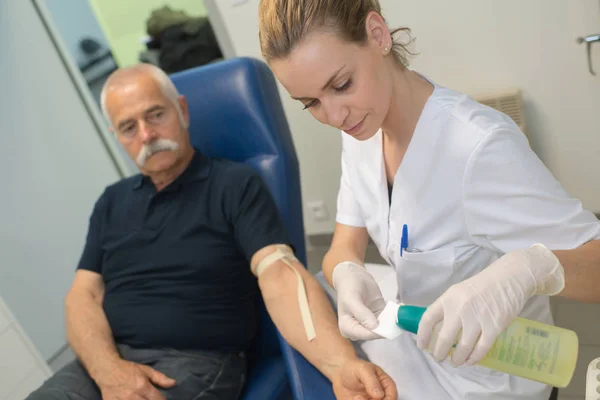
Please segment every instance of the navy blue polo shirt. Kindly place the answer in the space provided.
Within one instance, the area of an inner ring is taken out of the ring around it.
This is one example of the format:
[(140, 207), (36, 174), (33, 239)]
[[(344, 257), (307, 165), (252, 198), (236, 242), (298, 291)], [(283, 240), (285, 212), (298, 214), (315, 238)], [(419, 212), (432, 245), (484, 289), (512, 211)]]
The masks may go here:
[(279, 243), (290, 244), (287, 233), (270, 193), (258, 175), (248, 166), (226, 160), (208, 158), (196, 150), (194, 157), (187, 169), (170, 185), (158, 192), (148, 178), (140, 175), (125, 179), (108, 187), (97, 201), (91, 216), (87, 240), (78, 268), (101, 273), (105, 284), (104, 309), (116, 342), (142, 348), (204, 349), (231, 351), (240, 351), (248, 348), (256, 333), (258, 284), (250, 269), (250, 257), (265, 246)]

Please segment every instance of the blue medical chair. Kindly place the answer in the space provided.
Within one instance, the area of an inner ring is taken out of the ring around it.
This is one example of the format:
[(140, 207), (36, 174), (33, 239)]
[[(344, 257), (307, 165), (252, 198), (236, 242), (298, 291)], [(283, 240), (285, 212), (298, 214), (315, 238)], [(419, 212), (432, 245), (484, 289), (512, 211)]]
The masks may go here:
[[(190, 115), (190, 132), (192, 144), (206, 155), (225, 158), (250, 165), (258, 172), (271, 192), (291, 238), (299, 260), (306, 266), (306, 256), (299, 168), (294, 146), (273, 75), (267, 65), (260, 61), (249, 58), (236, 58), (176, 73), (171, 77), (179, 92), (187, 98)], [(286, 343), (273, 324), (261, 300), (259, 335), (249, 358), (249, 373), (246, 387), (242, 399), (247, 400), (277, 400), (294, 398), (300, 400), (323, 400), (334, 399), (331, 384), (322, 374)]]

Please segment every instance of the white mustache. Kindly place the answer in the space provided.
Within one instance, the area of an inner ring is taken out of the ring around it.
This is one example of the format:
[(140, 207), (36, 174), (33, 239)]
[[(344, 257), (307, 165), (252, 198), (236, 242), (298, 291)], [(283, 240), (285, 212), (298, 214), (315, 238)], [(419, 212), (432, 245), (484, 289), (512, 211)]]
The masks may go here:
[(179, 144), (171, 140), (165, 139), (159, 139), (154, 141), (149, 144), (145, 144), (140, 151), (136, 159), (137, 164), (141, 167), (143, 167), (147, 161), (149, 157), (158, 152), (163, 151), (174, 151), (178, 150)]

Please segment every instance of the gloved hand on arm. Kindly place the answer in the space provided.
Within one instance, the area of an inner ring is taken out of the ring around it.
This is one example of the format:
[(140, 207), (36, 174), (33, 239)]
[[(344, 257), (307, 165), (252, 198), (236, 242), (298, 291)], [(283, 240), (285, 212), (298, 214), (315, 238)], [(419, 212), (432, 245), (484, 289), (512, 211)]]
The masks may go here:
[(551, 251), (541, 244), (536, 244), (529, 248), (510, 252), (504, 255), (478, 274), (451, 287), (428, 308), (420, 322), (417, 341), (419, 348), (424, 349), (428, 347), (432, 332), (437, 324), (444, 321), (432, 355), (439, 361), (444, 360), (448, 355), (460, 332), (461, 336), (452, 356), (452, 361), (456, 366), (466, 362), (471, 365), (480, 362), (489, 351), (497, 338), (520, 313), (528, 300), (535, 295), (556, 295), (564, 289), (564, 270), (558, 259)]
[(351, 340), (370, 340), (379, 339), (382, 337), (370, 331), (378, 326), (377, 317), (385, 307), (386, 303), (379, 287), (372, 276), (364, 267), (353, 262), (342, 262), (335, 267), (332, 274), (333, 285), (337, 292), (338, 325), (342, 335)]

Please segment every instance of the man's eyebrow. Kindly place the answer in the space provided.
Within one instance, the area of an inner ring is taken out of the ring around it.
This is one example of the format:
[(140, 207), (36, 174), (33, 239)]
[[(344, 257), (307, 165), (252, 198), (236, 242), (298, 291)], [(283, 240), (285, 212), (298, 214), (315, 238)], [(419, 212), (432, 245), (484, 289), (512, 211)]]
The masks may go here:
[(165, 109), (165, 107), (160, 105), (157, 105), (153, 106), (144, 111), (144, 114), (146, 114)]
[(125, 119), (127, 120), (120, 121), (118, 125), (118, 129), (120, 130), (124, 128), (125, 125), (135, 122), (134, 121), (133, 119)]
[[(333, 83), (338, 76), (346, 66), (347, 65), (344, 65), (334, 73), (322, 88), (323, 91), (329, 86)], [(311, 100), (313, 99), (307, 97), (303, 97), (295, 98), (297, 97), (292, 97), (292, 99), (301, 101), (304, 100)]]
[[(146, 115), (153, 112), (163, 110), (165, 109), (165, 107), (161, 105), (154, 105), (144, 111), (144, 115)], [(118, 127), (120, 129), (121, 129), (126, 125), (130, 123), (135, 122), (135, 119), (131, 118), (119, 122)]]

